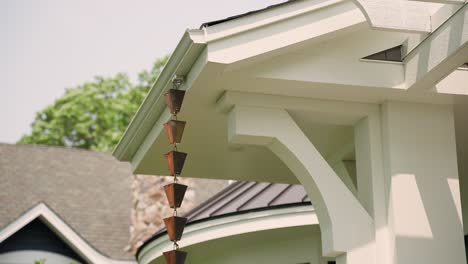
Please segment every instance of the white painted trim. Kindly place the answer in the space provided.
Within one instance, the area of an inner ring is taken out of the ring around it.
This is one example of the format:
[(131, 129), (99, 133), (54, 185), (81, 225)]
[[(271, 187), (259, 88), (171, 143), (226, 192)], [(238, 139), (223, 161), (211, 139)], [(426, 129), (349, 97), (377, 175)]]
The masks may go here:
[[(318, 225), (318, 219), (312, 206), (297, 206), (293, 207), (245, 213), (208, 220), (186, 226), (184, 232), (183, 239), (179, 243), (181, 247), (187, 247), (196, 244), (212, 240), (253, 232), (263, 231), (282, 228), (309, 225)], [(140, 264), (147, 264), (161, 256), (163, 252), (173, 249), (173, 244), (165, 235), (156, 239), (148, 244), (142, 249), (137, 257)]]
[[(164, 69), (122, 137), (113, 154), (118, 159), (122, 161), (131, 161), (135, 169), (141, 158), (147, 152), (147, 147), (154, 142), (149, 140), (159, 135), (158, 129), (155, 125), (166, 117), (162, 95), (170, 86), (170, 81), (175, 74), (182, 75), (193, 75), (195, 79), (200, 71), (205, 69), (209, 62), (224, 64), (231, 64), (244, 62), (254, 57), (268, 53), (273, 55), (273, 51), (280, 49), (315, 38), (323, 37), (328, 34), (368, 22), (374, 27), (395, 30), (425, 32), (432, 32), (431, 17), (444, 24), (448, 15), (452, 15), (452, 9), (441, 10), (440, 14), (433, 14), (428, 11), (435, 4), (403, 0), (354, 0), (350, 1), (338, 0), (308, 0), (299, 1), (276, 8), (270, 9), (198, 30), (188, 30), (181, 39), (167, 65)], [(279, 25), (299, 23), (296, 18), (307, 15), (312, 17), (318, 12), (345, 5), (352, 5), (354, 9), (341, 14), (340, 23), (328, 23), (323, 26), (316, 23), (303, 28), (299, 25), (282, 37), (285, 41), (281, 42), (268, 39), (260, 39), (256, 42), (252, 41), (247, 46), (242, 39), (245, 35)], [(417, 66), (411, 65), (411, 53), (403, 65), (406, 70), (406, 84), (413, 86), (419, 79), (413, 71)], [(430, 41), (425, 41), (431, 47), (440, 47), (436, 42), (431, 45)], [(187, 83), (180, 89), (189, 89), (191, 84)], [(388, 63), (401, 65), (397, 62), (380, 62), (374, 61), (374, 63)], [(431, 36), (436, 35), (442, 30), (438, 29)], [(395, 88), (408, 88), (404, 87), (392, 87)]]
[(383, 63), (390, 64), (403, 65), (403, 62), (393, 61), (383, 60), (379, 60), (365, 59), (362, 58), (358, 60), (362, 62), (377, 63)]
[(424, 89), (428, 90), (433, 88), (436, 84), (455, 70), (467, 60), (468, 56), (468, 4), (464, 4), (448, 19), (444, 22), (437, 29), (406, 55), (404, 59), (405, 67), (406, 85), (408, 89)]
[[(279, 13), (275, 10), (266, 10), (251, 16), (245, 16), (203, 29), (206, 31), (205, 39), (206, 43), (209, 43), (249, 31), (257, 29), (272, 24), (277, 23), (323, 9), (346, 1), (347, 0), (330, 0), (318, 2), (309, 0), (309, 1), (300, 2), (287, 6), (281, 7), (283, 12)], [(268, 16), (274, 12), (278, 13), (272, 16)], [(254, 15), (256, 19), (252, 19)]]
[(107, 257), (98, 252), (92, 247), (78, 234), (69, 226), (55, 213), (43, 203), (40, 203), (28, 211), (0, 231), (0, 243), (21, 229), (36, 218), (40, 218), (42, 220), (58, 235), (83, 258), (88, 261), (95, 264), (133, 264), (137, 262), (133, 261), (125, 261), (115, 260)]
[[(199, 30), (187, 30), (179, 42), (175, 50), (172, 54), (164, 68), (135, 115), (126, 130), (113, 152), (113, 156), (122, 161), (130, 161), (148, 134), (151, 130), (154, 123), (163, 113), (165, 109), (163, 96), (164, 92), (171, 88), (171, 82), (174, 75), (179, 75), (184, 76), (188, 74), (192, 67), (194, 62), (199, 58), (206, 44), (203, 41), (203, 31)], [(184, 90), (191, 86), (184, 83), (180, 88)]]
[(281, 109), (296, 109), (307, 110), (312, 112), (339, 113), (345, 113), (349, 116), (353, 116), (357, 120), (366, 116), (370, 113), (374, 112), (378, 109), (378, 105), (369, 103), (364, 103), (341, 101), (336, 100), (316, 99), (289, 96), (273, 95), (233, 91), (225, 91), (217, 101), (216, 106), (217, 110), (227, 114), (236, 105)]

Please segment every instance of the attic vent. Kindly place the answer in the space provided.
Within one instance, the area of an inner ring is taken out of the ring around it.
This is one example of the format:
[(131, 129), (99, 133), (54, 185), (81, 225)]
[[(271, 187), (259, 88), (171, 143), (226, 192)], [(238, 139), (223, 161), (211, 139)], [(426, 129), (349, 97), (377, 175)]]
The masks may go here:
[(395, 47), (376, 53), (363, 58), (361, 59), (370, 60), (391, 61), (396, 62), (402, 62), (402, 45), (400, 45)]

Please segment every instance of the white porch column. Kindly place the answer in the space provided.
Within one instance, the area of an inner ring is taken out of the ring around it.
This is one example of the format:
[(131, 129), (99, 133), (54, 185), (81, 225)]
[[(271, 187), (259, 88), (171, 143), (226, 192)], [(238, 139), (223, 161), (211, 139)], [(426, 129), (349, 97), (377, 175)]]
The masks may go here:
[(374, 220), (376, 239), (376, 255), (377, 263), (382, 264), (390, 264), (391, 260), (389, 254), (389, 231), (387, 219), (388, 203), (388, 184), (385, 180), (383, 169), (382, 142), (382, 136), (380, 110), (378, 106), (372, 111), (367, 116), (356, 123), (354, 127), (354, 133), (358, 194), (359, 199)]
[(427, 264), (454, 263), (466, 264), (465, 255), (459, 185), (458, 180), (457, 162), (453, 112), (451, 106), (393, 102), (386, 102), (382, 109), (383, 147), (385, 175), (389, 183), (388, 212), (388, 221), (390, 228), (390, 254), (393, 263), (404, 264), (416, 263)]
[(277, 155), (291, 170), (305, 188), (314, 206), (319, 219), (322, 236), (322, 243), (324, 256), (335, 256), (344, 253), (340, 258), (340, 263), (359, 264), (375, 263), (374, 227), (372, 219), (356, 198), (340, 179), (311, 142), (285, 110), (253, 107), (235, 106), (229, 117), (229, 140), (234, 143), (264, 145)]

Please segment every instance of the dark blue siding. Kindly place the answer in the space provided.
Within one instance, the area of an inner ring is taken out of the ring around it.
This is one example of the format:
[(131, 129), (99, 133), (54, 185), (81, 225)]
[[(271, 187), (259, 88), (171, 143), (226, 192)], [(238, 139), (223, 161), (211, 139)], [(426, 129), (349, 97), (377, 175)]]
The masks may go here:
[(8, 252), (24, 250), (37, 250), (51, 252), (66, 256), (74, 259), (82, 263), (87, 263), (70, 247), (44, 223), (40, 219), (36, 219), (5, 240), (0, 245), (0, 254)]

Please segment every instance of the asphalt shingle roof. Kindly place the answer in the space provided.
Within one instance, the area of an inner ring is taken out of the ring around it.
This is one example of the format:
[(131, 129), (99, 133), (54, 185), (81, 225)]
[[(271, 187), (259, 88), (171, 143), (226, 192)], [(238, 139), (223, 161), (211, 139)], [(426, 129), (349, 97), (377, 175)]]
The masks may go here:
[(0, 228), (5, 227), (38, 203), (44, 202), (92, 246), (103, 254), (114, 259), (133, 259), (132, 255), (124, 251), (129, 239), (130, 213), (132, 206), (132, 198), (131, 189), (132, 173), (129, 165), (115, 160), (111, 155), (92, 151), (45, 146), (0, 144)]

